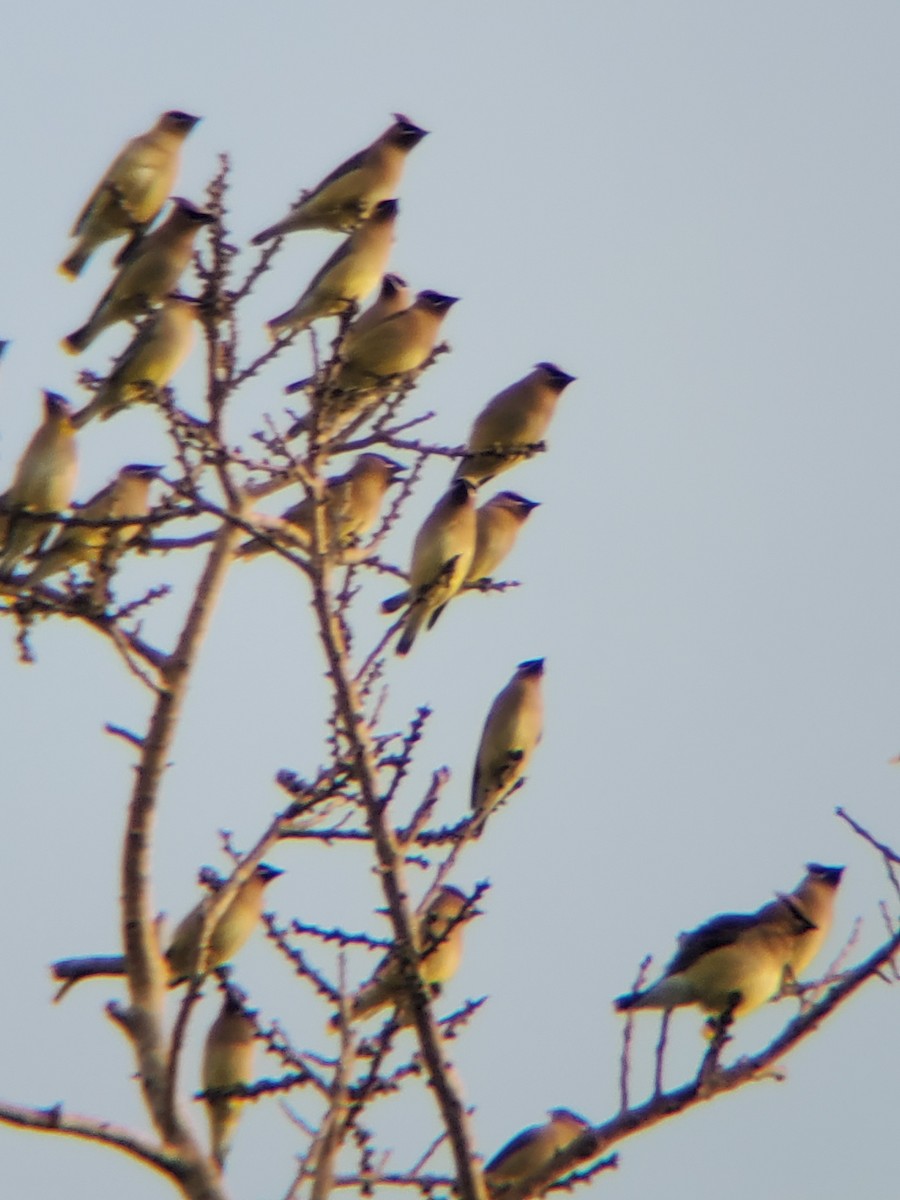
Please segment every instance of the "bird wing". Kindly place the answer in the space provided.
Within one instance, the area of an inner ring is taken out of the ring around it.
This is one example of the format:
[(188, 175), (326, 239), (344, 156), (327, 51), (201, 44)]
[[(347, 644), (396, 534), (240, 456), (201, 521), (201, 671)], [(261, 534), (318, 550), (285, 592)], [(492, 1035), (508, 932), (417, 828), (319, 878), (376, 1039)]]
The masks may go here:
[(666, 969), (666, 975), (674, 975), (683, 972), (708, 953), (735, 943), (744, 932), (758, 924), (757, 914), (721, 914), (695, 930), (680, 935), (678, 950)]

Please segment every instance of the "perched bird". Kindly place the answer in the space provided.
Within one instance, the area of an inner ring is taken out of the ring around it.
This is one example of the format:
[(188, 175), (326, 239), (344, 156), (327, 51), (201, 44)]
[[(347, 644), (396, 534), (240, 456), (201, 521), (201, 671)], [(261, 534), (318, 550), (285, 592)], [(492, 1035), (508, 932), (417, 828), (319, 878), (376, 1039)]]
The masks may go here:
[[(474, 555), (464, 582), (463, 586), (476, 585), (488, 580), (496, 569), (511, 551), (522, 525), (533, 510), (540, 503), (527, 500), (516, 493), (507, 491), (496, 495), (476, 510), (476, 543)], [(389, 598), (382, 603), (382, 613), (392, 613), (410, 602), (410, 592), (406, 590)]]
[(575, 379), (548, 361), (537, 364), (533, 371), (494, 396), (475, 419), (468, 438), (465, 457), (458, 464), (455, 477), (470, 478), (477, 486), (530, 457), (529, 447), (541, 442), (554, 414), (559, 395)]
[(106, 420), (151, 389), (158, 392), (169, 383), (191, 352), (196, 339), (199, 306), (195, 300), (175, 295), (167, 296), (159, 309), (146, 317), (135, 337), (88, 404), (73, 415), (73, 424), (78, 429), (96, 416)]
[[(284, 872), (262, 862), (239, 888), (214, 925), (209, 941), (206, 969), (210, 970), (232, 959), (250, 937), (262, 914), (265, 886)], [(198, 945), (207, 905), (205, 898), (181, 920), (165, 953), (172, 976), (170, 983), (174, 986), (193, 976), (198, 971)]]
[[(57, 573), (79, 564), (88, 564), (94, 569), (102, 567), (110, 573), (123, 550), (141, 531), (140, 523), (132, 525), (98, 526), (64, 526), (42, 553), (27, 580), (28, 585), (35, 585)], [(114, 480), (83, 505), (75, 506), (75, 515), (90, 520), (119, 520), (128, 517), (143, 518), (149, 510), (149, 495), (151, 484), (158, 476), (161, 467), (143, 464), (129, 464), (122, 469)]]
[[(436, 292), (420, 292), (411, 306), (373, 325), (341, 349), (341, 365), (329, 387), (329, 394), (334, 400), (334, 407), (353, 413), (355, 392), (374, 390), (396, 378), (420, 369), (431, 356), (444, 318), (456, 301), (455, 296), (446, 296)], [(303, 379), (285, 389), (289, 394), (307, 388), (315, 380)], [(305, 419), (288, 431), (288, 437), (294, 437), (306, 427)]]
[[(428, 993), (438, 994), (441, 986), (453, 977), (461, 962), (464, 923), (476, 912), (462, 892), (451, 886), (443, 886), (416, 922), (418, 963), (420, 975)], [(404, 982), (404, 974), (395, 956), (389, 954), (378, 966), (371, 981), (362, 988), (353, 999), (350, 1008), (350, 1019), (364, 1018), (389, 1005), (394, 1005), (396, 1019), (400, 1025), (409, 1025), (413, 1022), (412, 1009)]]
[(95, 249), (108, 240), (129, 234), (133, 243), (137, 242), (159, 213), (173, 186), (179, 167), (182, 142), (201, 118), (174, 110), (162, 114), (151, 130), (130, 140), (111, 164), (75, 223), (70, 236), (79, 239), (76, 247), (60, 266), (60, 273), (69, 278), (78, 276)]
[(807, 872), (793, 893), (786, 897), (779, 897), (773, 904), (786, 901), (809, 921), (812, 927), (793, 940), (791, 956), (787, 964), (787, 972), (794, 981), (798, 981), (801, 975), (817, 955), (829, 933), (833, 922), (836, 893), (845, 869), (841, 866), (827, 866), (811, 862), (806, 866)]
[(453, 484), (439, 500), (425, 520), (415, 538), (409, 575), (410, 608), (397, 648), (398, 655), (406, 655), (410, 650), (420, 629), (426, 622), (429, 629), (433, 626), (448, 602), (459, 591), (468, 572), (474, 552), (476, 537), (476, 517), (474, 501), (474, 487), (465, 479)]
[(507, 1189), (527, 1181), (549, 1167), (558, 1153), (568, 1147), (592, 1127), (586, 1120), (567, 1109), (558, 1108), (549, 1111), (547, 1123), (530, 1127), (522, 1131), (501, 1149), (484, 1167), (484, 1180), (491, 1195), (501, 1194)]
[(284, 333), (301, 331), (318, 319), (343, 313), (352, 305), (357, 305), (374, 289), (386, 266), (394, 239), (394, 227), (399, 207), (396, 199), (379, 201), (369, 217), (354, 230), (318, 271), (294, 306), (267, 323), (273, 340)]
[(352, 230), (371, 213), (378, 202), (396, 195), (407, 154), (427, 135), (427, 131), (418, 127), (401, 114), (394, 114), (394, 123), (371, 144), (341, 164), (301, 199), (284, 219), (253, 237), (253, 244), (257, 245), (290, 232), (306, 229)]
[[(204, 964), (198, 962), (201, 935), (208, 906), (214, 902), (209, 895), (199, 902), (180, 922), (165, 953), (169, 968), (169, 987), (175, 987), (193, 977), (201, 964), (207, 972), (232, 960), (253, 933), (262, 913), (265, 886), (284, 872), (262, 862), (237, 890), (213, 926), (207, 945)], [(80, 979), (97, 976), (120, 976), (126, 973), (124, 955), (61, 960), (53, 964), (52, 975), (63, 984), (55, 997), (57, 1001)]]
[(521, 663), (509, 682), (494, 699), (484, 724), (476, 757), (471, 792), (471, 804), (475, 817), (475, 831), (479, 834), (488, 815), (512, 790), (523, 776), (542, 734), (543, 726), (543, 703), (541, 685), (544, 669), (544, 659), (535, 659)]
[(350, 354), (355, 343), (359, 337), (381, 321), (408, 308), (413, 302), (411, 292), (405, 281), (398, 274), (388, 273), (383, 276), (380, 292), (376, 300), (353, 321), (344, 338), (342, 349), (345, 354)]
[[(362, 453), (346, 473), (329, 478), (326, 485), (325, 508), (329, 552), (339, 552), (361, 539), (373, 526), (378, 518), (386, 491), (404, 473), (402, 465), (378, 453)], [(308, 549), (311, 545), (315, 509), (312, 497), (306, 496), (303, 500), (286, 510), (271, 531), (273, 535)], [(255, 538), (244, 542), (238, 551), (238, 556), (247, 557), (258, 554), (270, 548), (263, 539)]]
[(224, 998), (221, 1010), (209, 1030), (205, 1044), (202, 1065), (202, 1084), (209, 1122), (212, 1157), (223, 1170), (241, 1110), (241, 1100), (236, 1096), (214, 1094), (248, 1086), (252, 1078), (256, 1026), (252, 1017), (244, 1008), (239, 998), (229, 988)]
[[(745, 1015), (780, 993), (786, 971), (803, 970), (819, 947), (830, 922), (830, 906), (841, 868), (823, 868), (814, 863), (795, 893), (779, 896), (752, 914), (721, 914), (700, 927), (679, 937), (678, 951), (665, 970), (661, 979), (643, 990), (616, 998), (615, 1006), (620, 1012), (642, 1007), (666, 1009), (695, 1004), (705, 1011), (716, 1015), (730, 1010), (734, 1017)], [(816, 926), (816, 915), (825, 921), (824, 933)]]
[(194, 240), (200, 229), (216, 220), (212, 214), (199, 209), (186, 200), (175, 198), (173, 209), (165, 222), (141, 240), (126, 257), (119, 256), (123, 265), (86, 324), (63, 340), (62, 347), (71, 354), (81, 353), (104, 329), (118, 322), (141, 316), (176, 289), (179, 279), (191, 260)]
[(0, 498), (0, 549), (0, 577), (8, 576), (20, 559), (39, 545), (53, 522), (31, 520), (26, 513), (58, 513), (69, 506), (75, 487), (78, 459), (70, 406), (62, 396), (45, 390), (44, 395), (45, 416), (18, 462), (11, 486)]
[(491, 577), (510, 552), (524, 523), (540, 502), (531, 501), (512, 491), (504, 491), (494, 496), (477, 510), (477, 535), (475, 552), (465, 583), (474, 584)]

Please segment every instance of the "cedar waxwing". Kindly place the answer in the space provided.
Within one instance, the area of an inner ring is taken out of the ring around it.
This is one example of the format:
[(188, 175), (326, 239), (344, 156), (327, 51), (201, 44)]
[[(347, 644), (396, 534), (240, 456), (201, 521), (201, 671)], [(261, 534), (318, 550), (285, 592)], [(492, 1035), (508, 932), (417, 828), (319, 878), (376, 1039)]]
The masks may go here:
[(106, 241), (130, 233), (133, 243), (137, 242), (158, 214), (171, 191), (180, 165), (180, 153), (183, 142), (200, 118), (175, 110), (162, 114), (151, 130), (130, 140), (110, 166), (75, 223), (70, 236), (80, 239), (73, 252), (60, 266), (60, 273), (69, 278), (78, 276), (95, 249)]
[(394, 227), (399, 206), (396, 199), (380, 201), (369, 217), (354, 230), (315, 275), (293, 308), (269, 321), (268, 327), (273, 340), (285, 332), (300, 332), (320, 318), (341, 314), (351, 305), (357, 305), (374, 289), (386, 266), (394, 239)]
[[(786, 899), (795, 908), (809, 921), (812, 927), (792, 940), (792, 953), (787, 965), (788, 972), (794, 981), (798, 981), (801, 975), (817, 955), (829, 933), (833, 922), (836, 892), (841, 880), (844, 868), (840, 866), (827, 866), (809, 862), (806, 875), (797, 887)], [(782, 897), (772, 903), (778, 904)]]
[(137, 334), (88, 404), (73, 415), (73, 424), (78, 429), (96, 416), (106, 420), (151, 389), (157, 392), (166, 386), (184, 363), (195, 343), (199, 310), (197, 302), (188, 298), (173, 295), (166, 298), (159, 309), (146, 318)]
[(537, 1175), (550, 1166), (555, 1156), (592, 1128), (588, 1122), (569, 1110), (560, 1108), (548, 1111), (549, 1121), (543, 1125), (533, 1126), (522, 1131), (501, 1149), (484, 1167), (484, 1179), (490, 1194), (496, 1195)]
[(254, 237), (253, 244), (258, 245), (278, 236), (298, 230), (320, 228), (346, 232), (353, 229), (370, 214), (378, 202), (396, 195), (406, 156), (428, 134), (401, 114), (394, 114), (395, 122), (370, 145), (341, 164), (300, 201), (284, 219)]
[[(141, 524), (106, 528), (99, 526), (64, 526), (42, 554), (27, 580), (28, 585), (34, 585), (74, 565), (86, 563), (95, 568), (103, 564), (110, 572), (124, 549), (141, 531)], [(91, 520), (117, 520), (132, 516), (139, 518), (146, 516), (149, 510), (149, 495), (151, 484), (158, 476), (161, 467), (142, 464), (129, 464), (122, 469), (114, 480), (83, 505), (75, 505), (76, 515)]]
[(510, 681), (495, 698), (485, 721), (476, 757), (471, 794), (471, 805), (476, 818), (478, 832), (492, 809), (505, 798), (523, 776), (542, 734), (543, 724), (543, 703), (541, 685), (544, 668), (544, 659), (535, 659), (521, 663)]
[[(438, 994), (441, 986), (454, 976), (461, 961), (464, 925), (470, 916), (477, 914), (463, 893), (451, 886), (443, 886), (416, 922), (420, 974), (428, 992)], [(349, 1012), (351, 1019), (364, 1018), (389, 1005), (394, 1005), (396, 1019), (401, 1026), (410, 1025), (413, 1020), (403, 975), (394, 957), (389, 955), (379, 964), (371, 981), (362, 987), (352, 1001)]]
[(191, 261), (194, 240), (201, 227), (216, 221), (212, 214), (199, 209), (186, 200), (175, 198), (173, 209), (165, 222), (141, 240), (127, 256), (120, 256), (123, 265), (86, 324), (63, 340), (62, 347), (70, 354), (80, 354), (104, 329), (118, 322), (141, 316), (175, 289), (182, 274)]
[(384, 274), (378, 298), (353, 321), (344, 338), (342, 346), (343, 353), (349, 355), (355, 343), (359, 337), (381, 321), (410, 307), (413, 301), (410, 289), (399, 275), (392, 273)]
[(522, 526), (531, 513), (539, 504), (511, 491), (504, 491), (494, 496), (476, 511), (477, 533), (475, 553), (465, 582), (474, 584), (491, 577), (510, 552)]
[[(679, 936), (677, 952), (660, 980), (641, 991), (616, 998), (615, 1006), (620, 1012), (640, 1008), (670, 1009), (695, 1004), (708, 1013), (720, 1014), (730, 1009), (734, 1017), (745, 1015), (780, 993), (785, 973), (796, 963), (807, 965), (822, 940), (812, 914), (812, 870), (792, 895), (781, 895), (752, 914), (721, 914), (695, 930)], [(802, 893), (810, 910), (808, 914), (798, 900)], [(816, 868), (820, 871), (837, 871), (837, 868)], [(828, 903), (826, 898), (823, 909), (827, 918)]]
[(468, 438), (465, 457), (458, 463), (455, 478), (468, 477), (477, 486), (529, 457), (527, 447), (542, 441), (556, 407), (559, 395), (575, 379), (551, 363), (543, 362), (537, 364), (534, 370), (493, 397), (475, 419)]
[[(262, 914), (265, 886), (284, 872), (262, 862), (238, 889), (213, 926), (207, 945), (205, 969), (211, 971), (234, 958), (253, 932)], [(170, 970), (169, 987), (175, 987), (191, 978), (198, 969), (199, 941), (211, 896), (206, 896), (180, 922), (165, 953)], [(55, 978), (64, 982), (54, 999), (60, 1000), (67, 990), (81, 979), (96, 976), (120, 976), (126, 973), (124, 955), (92, 959), (62, 960), (53, 964), (52, 971)], [(81, 969), (86, 962), (90, 969)]]
[[(262, 915), (265, 886), (284, 872), (262, 862), (237, 891), (214, 926), (209, 940), (207, 969), (212, 969), (232, 959), (250, 937)], [(195, 974), (199, 965), (197, 961), (198, 944), (207, 904), (203, 899), (181, 921), (175, 931), (166, 955), (172, 974), (171, 985), (177, 985)]]
[(422, 625), (433, 626), (448, 602), (461, 588), (474, 554), (476, 535), (474, 488), (468, 480), (459, 480), (441, 497), (424, 522), (415, 538), (409, 575), (410, 608), (396, 651), (401, 656), (409, 652)]
[[(346, 422), (355, 415), (354, 399), (345, 399), (347, 394), (374, 389), (398, 376), (405, 375), (421, 368), (433, 353), (442, 321), (457, 299), (432, 291), (423, 291), (418, 294), (413, 304), (372, 326), (340, 350), (342, 363), (328, 390), (325, 407), (343, 415)], [(287, 432), (289, 437), (296, 436), (308, 427), (308, 418), (304, 417)], [(288, 386), (285, 390), (289, 395), (306, 387), (314, 380), (304, 380)], [(340, 415), (334, 423), (340, 424)]]
[[(329, 478), (326, 485), (326, 526), (330, 551), (339, 551), (360, 540), (373, 526), (378, 518), (386, 491), (400, 476), (404, 469), (402, 465), (380, 454), (363, 452), (346, 473)], [(314, 505), (311, 497), (307, 496), (297, 504), (286, 510), (271, 531), (273, 536), (280, 535), (288, 543), (299, 543), (305, 550), (311, 546), (314, 515)], [(270, 548), (262, 539), (250, 539), (239, 547), (238, 555), (244, 557), (253, 556)]]
[[(507, 491), (496, 495), (476, 511), (476, 545), (474, 555), (463, 586), (478, 584), (488, 579), (511, 551), (523, 523), (539, 503), (528, 500), (514, 492)], [(403, 591), (384, 601), (381, 607), (384, 613), (394, 612), (409, 602), (409, 591)]]
[(39, 544), (53, 522), (36, 522), (23, 515), (29, 511), (39, 513), (59, 512), (69, 507), (74, 490), (77, 472), (77, 450), (70, 406), (64, 398), (45, 390), (45, 417), (19, 459), (11, 486), (0, 498), (0, 503), (7, 511), (0, 513), (0, 577), (9, 575), (20, 558)]
[(241, 1101), (237, 1096), (211, 1095), (207, 1093), (233, 1089), (248, 1085), (252, 1078), (256, 1028), (253, 1019), (244, 1009), (239, 999), (229, 990), (226, 994), (219, 1014), (209, 1030), (205, 1044), (201, 1076), (209, 1122), (212, 1157), (223, 1170), (241, 1110)]

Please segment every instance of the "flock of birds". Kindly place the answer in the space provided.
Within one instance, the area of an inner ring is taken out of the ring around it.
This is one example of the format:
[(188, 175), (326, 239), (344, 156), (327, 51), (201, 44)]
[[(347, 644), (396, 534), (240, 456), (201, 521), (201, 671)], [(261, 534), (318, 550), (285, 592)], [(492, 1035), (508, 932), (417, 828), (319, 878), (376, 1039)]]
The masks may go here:
[[(166, 218), (154, 227), (177, 177), (182, 145), (199, 118), (172, 110), (121, 149), (72, 228), (76, 244), (59, 269), (73, 279), (105, 241), (128, 238), (114, 261), (118, 271), (85, 324), (62, 341), (67, 352), (78, 354), (119, 321), (138, 322), (136, 336), (84, 408), (76, 412), (63, 397), (45, 392), (45, 414), (0, 501), (0, 579), (27, 589), (76, 566), (97, 576), (138, 536), (159, 467), (129, 463), (103, 491), (73, 510), (85, 523), (54, 528), (53, 516), (72, 507), (77, 465), (76, 432), (95, 418), (105, 419), (167, 386), (188, 356), (195, 338), (199, 303), (177, 290), (200, 230), (215, 221), (212, 214), (176, 197)], [(285, 389), (316, 394), (309, 413), (288, 432), (328, 438), (375, 410), (382, 397), (428, 363), (454, 298), (431, 290), (412, 295), (403, 279), (387, 270), (399, 205), (396, 196), (406, 157), (427, 132), (397, 113), (387, 130), (303, 195), (287, 216), (252, 239), (258, 246), (303, 229), (332, 230), (346, 235), (291, 308), (267, 323), (273, 339), (291, 338), (324, 317), (353, 315), (326, 380), (301, 380)], [(406, 589), (383, 602), (385, 613), (407, 609), (396, 652), (404, 656), (462, 589), (492, 578), (537, 502), (506, 490), (476, 507), (477, 489), (538, 451), (562, 393), (575, 378), (546, 361), (491, 398), (475, 420), (451, 482), (424, 521), (414, 541)], [(723, 914), (679, 938), (677, 953), (656, 982), (615, 1000), (619, 1011), (695, 1005), (715, 1018), (742, 1016), (776, 996), (811, 964), (830, 928), (842, 868), (810, 864), (798, 887), (749, 914)], [(472, 782), (470, 835), (479, 836), (490, 813), (521, 783), (542, 733), (542, 658), (523, 662), (493, 702), (482, 729)], [(251, 1080), (255, 1023), (231, 988), (206, 1041), (203, 1075), (214, 1159), (223, 1166), (240, 1108), (239, 1090)], [(402, 475), (402, 465), (370, 451), (325, 484), (326, 552), (340, 558), (375, 526), (388, 488)], [(435, 993), (459, 968), (464, 925), (475, 912), (464, 893), (443, 885), (417, 917), (419, 969), (425, 988)], [(554, 1109), (546, 1123), (523, 1131), (486, 1164), (485, 1179), (493, 1196), (539, 1172), (591, 1126), (567, 1109)], [(231, 962), (259, 922), (266, 885), (281, 872), (262, 864), (242, 885), (214, 924), (205, 969)], [(346, 1007), (346, 1019), (359, 1020), (391, 1007), (400, 1026), (413, 1022), (409, 998), (399, 962), (389, 954)], [(277, 518), (259, 518), (260, 534), (238, 548), (242, 558), (263, 552), (275, 535), (309, 550), (316, 509), (308, 496)], [(202, 901), (178, 926), (166, 954), (172, 987), (196, 974), (205, 909)], [(87, 970), (74, 959), (54, 964), (62, 992), (87, 974), (122, 974), (125, 961), (113, 957)], [(358, 309), (380, 283), (378, 296), (368, 308)]]

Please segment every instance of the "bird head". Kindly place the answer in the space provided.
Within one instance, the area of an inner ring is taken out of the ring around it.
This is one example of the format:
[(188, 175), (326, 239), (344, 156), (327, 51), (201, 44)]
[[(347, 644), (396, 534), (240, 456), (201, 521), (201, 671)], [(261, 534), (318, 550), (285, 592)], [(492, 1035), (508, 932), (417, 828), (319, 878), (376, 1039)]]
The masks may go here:
[(571, 383), (575, 381), (576, 377), (570, 375), (563, 371), (552, 362), (543, 361), (536, 364), (536, 369), (541, 371), (546, 376), (547, 382), (554, 390), (560, 392)]
[(170, 132), (176, 132), (186, 136), (201, 119), (201, 118), (179, 110), (170, 110), (161, 115), (159, 122), (159, 127)]
[(404, 115), (400, 113), (393, 113), (395, 123), (386, 131), (385, 138), (393, 144), (402, 147), (407, 150), (414, 148), (429, 132), (415, 124)]

